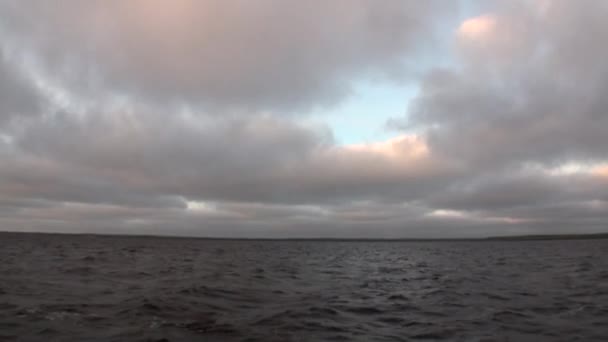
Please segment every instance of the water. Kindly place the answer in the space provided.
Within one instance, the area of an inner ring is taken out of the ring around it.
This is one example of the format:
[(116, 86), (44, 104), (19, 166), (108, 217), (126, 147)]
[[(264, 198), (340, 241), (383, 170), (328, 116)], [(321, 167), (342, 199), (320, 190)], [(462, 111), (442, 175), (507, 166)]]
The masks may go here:
[(363, 341), (608, 341), (608, 240), (509, 242), (325, 242), (303, 241), (220, 241), (188, 239), (11, 234), (2, 233), (0, 239), (0, 341)]

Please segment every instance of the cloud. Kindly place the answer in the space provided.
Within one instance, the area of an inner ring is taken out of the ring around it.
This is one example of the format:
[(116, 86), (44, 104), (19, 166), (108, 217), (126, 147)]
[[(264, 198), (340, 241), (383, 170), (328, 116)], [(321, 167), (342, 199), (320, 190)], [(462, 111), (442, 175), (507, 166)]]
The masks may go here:
[(489, 37), (497, 24), (494, 16), (490, 15), (484, 15), (468, 19), (461, 23), (461, 24), (457, 31), (459, 36), (464, 40), (479, 41), (489, 40), (488, 35)]
[[(54, 3), (0, 0), (0, 225), (3, 229), (58, 231), (266, 237), (461, 237), (552, 232), (593, 232), (602, 230), (608, 216), (608, 149), (607, 51), (602, 44), (608, 38), (607, 5), (594, 1), (495, 1), (453, 27), (448, 45), (432, 51), (451, 51), (448, 64), (435, 55), (422, 63), (421, 56), (441, 41), (431, 38), (450, 10), (435, 2), (352, 1), (285, 3), (277, 1), (114, 1), (61, 1)], [(304, 115), (292, 115), (344, 100), (355, 83), (368, 79), (389, 83), (429, 63), (435, 65), (418, 80), (419, 92), (410, 103), (405, 116), (391, 119), (388, 124), (397, 135), (383, 141), (342, 145), (333, 140), (331, 128)]]
[[(590, 2), (550, 1), (539, 3), (500, 3), (490, 12), (464, 20), (454, 33), (457, 62), (454, 66), (433, 69), (422, 81), (419, 94), (411, 103), (406, 118), (393, 118), (388, 124), (394, 129), (425, 131), (429, 149), (440, 159), (459, 161), (468, 170), (468, 176), (454, 178), (443, 194), (432, 194), (424, 201), (431, 207), (490, 217), (507, 217), (520, 220), (531, 229), (548, 230), (600, 228), (605, 216), (606, 183), (602, 179), (602, 166), (595, 166), (591, 172), (586, 165), (605, 162), (608, 158), (608, 119), (605, 93), (607, 89), (605, 57), (608, 52), (600, 43), (608, 33), (608, 25), (600, 18), (608, 12), (606, 4)], [(567, 165), (579, 165), (577, 172), (567, 172)]]
[(511, 170), (502, 174), (496, 174), (484, 177), (477, 177), (468, 181), (454, 184), (444, 192), (434, 197), (431, 202), (437, 207), (472, 211), (488, 211), (527, 207), (528, 208), (538, 205), (562, 203), (602, 201), (608, 199), (608, 188), (606, 188), (606, 180), (602, 174), (598, 174), (595, 167), (590, 168), (582, 167), (579, 171), (565, 172), (558, 169), (547, 169), (535, 167), (529, 167), (522, 170)]
[[(608, 28), (597, 13), (606, 13), (606, 5), (588, 3), (582, 4), (565, 1), (554, 1), (547, 4), (542, 16), (531, 12), (528, 7), (472, 18), (464, 21), (456, 33), (458, 39), (471, 40), (473, 45), (464, 45), (458, 67), (431, 71), (422, 83), (421, 92), (410, 107), (408, 122), (413, 127), (428, 128), (430, 147), (443, 153), (486, 165), (498, 166), (529, 161), (549, 162), (572, 159), (607, 159), (606, 152), (608, 117), (605, 113), (607, 88), (605, 58), (608, 51), (599, 46), (599, 40), (608, 33)], [(538, 33), (532, 35), (522, 31), (521, 26)]]
[(407, 199), (440, 183), (441, 178), (457, 170), (432, 158), (421, 138), (406, 135), (382, 143), (336, 146), (326, 129), (265, 115), (216, 119), (178, 118), (153, 120), (150, 116), (139, 117), (124, 113), (114, 113), (108, 116), (92, 115), (81, 118), (65, 114), (32, 123), (13, 137), (5, 159), (10, 159), (0, 169), (6, 193), (13, 195), (44, 196), (58, 200), (110, 203), (131, 198), (128, 194), (175, 196), (196, 200), (248, 201), (279, 203), (319, 203), (340, 200), (379, 198)]
[(109, 1), (87, 1), (63, 0), (52, 4), (43, 2), (27, 3), (7, 0), (1, 4), (6, 30), (20, 41), (23, 49), (37, 56), (38, 63), (78, 91), (91, 86), (98, 92), (111, 90), (163, 103), (172, 102), (196, 102), (215, 109), (234, 108), (253, 110), (302, 111), (318, 105), (330, 105), (350, 94), (353, 81), (371, 77), (398, 78), (397, 74), (407, 72), (408, 57), (415, 55), (426, 41), (432, 38), (433, 20), (445, 6), (433, 1), (385, 1), (378, 3), (360, 0), (323, 2), (319, 1), (288, 3), (274, 0), (250, 1), (209, 1), (179, 0), (168, 2), (159, 0)]
[(30, 117), (39, 113), (42, 100), (39, 97), (34, 87), (28, 83), (27, 79), (13, 68), (4, 56), (1, 46), (0, 49), (0, 134), (2, 131), (2, 127), (13, 119)]

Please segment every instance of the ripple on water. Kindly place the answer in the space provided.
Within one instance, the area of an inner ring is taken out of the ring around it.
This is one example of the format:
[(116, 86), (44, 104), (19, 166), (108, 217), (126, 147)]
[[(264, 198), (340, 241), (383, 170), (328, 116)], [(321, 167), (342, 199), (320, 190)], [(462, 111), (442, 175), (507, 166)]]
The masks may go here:
[(367, 242), (211, 241), (190, 239), (134, 238), (3, 234), (0, 241), (0, 342), (44, 340), (185, 342), (194, 340), (215, 341), (413, 341), (494, 341), (498, 336), (514, 341), (538, 340), (557, 341), (608, 341), (608, 256), (608, 241), (548, 242), (515, 243), (511, 242), (379, 243)]

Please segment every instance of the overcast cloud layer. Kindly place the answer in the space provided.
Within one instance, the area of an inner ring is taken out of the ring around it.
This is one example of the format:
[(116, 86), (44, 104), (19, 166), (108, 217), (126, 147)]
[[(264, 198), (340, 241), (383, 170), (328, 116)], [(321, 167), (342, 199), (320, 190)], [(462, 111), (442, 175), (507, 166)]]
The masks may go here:
[[(154, 234), (242, 237), (474, 237), (489, 235), (598, 232), (608, 230), (608, 37), (608, 5), (602, 1), (535, 0), (479, 2), (474, 6), (437, 1), (257, 1), (135, 0), (73, 1), (0, 0), (0, 230)], [(413, 101), (404, 102), (403, 116), (396, 113), (386, 126), (398, 134), (391, 140), (341, 146), (333, 140), (332, 128), (307, 116), (352, 97), (355, 84), (374, 81), (383, 84), (415, 84), (419, 90)], [(452, 27), (447, 26), (469, 7), (484, 9)]]

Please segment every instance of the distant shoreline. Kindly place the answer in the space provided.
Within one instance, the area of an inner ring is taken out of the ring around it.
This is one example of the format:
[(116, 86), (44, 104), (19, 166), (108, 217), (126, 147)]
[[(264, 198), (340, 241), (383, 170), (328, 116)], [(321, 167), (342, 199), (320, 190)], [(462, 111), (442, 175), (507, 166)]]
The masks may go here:
[(538, 240), (578, 240), (601, 239), (608, 239), (608, 233), (597, 233), (593, 234), (567, 234), (527, 235), (510, 236), (490, 237), (483, 240), (498, 241), (509, 240), (525, 241)]
[(32, 232), (10, 231), (0, 231), (0, 235), (31, 235), (40, 236), (44, 235), (59, 236), (72, 236), (104, 238), (118, 237), (123, 238), (158, 238), (181, 239), (215, 240), (238, 241), (292, 241), (345, 242), (460, 242), (481, 242), (504, 241), (536, 241), (559, 240), (585, 240), (608, 239), (608, 233), (578, 234), (563, 234), (529, 235), (495, 236), (488, 237), (472, 238), (321, 238), (259, 238), (237, 237), (215, 237), (193, 236), (166, 235), (126, 234), (79, 233), (61, 232)]

